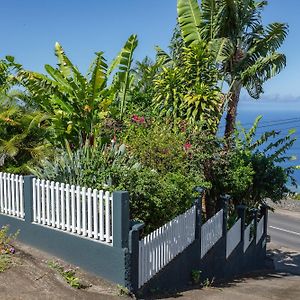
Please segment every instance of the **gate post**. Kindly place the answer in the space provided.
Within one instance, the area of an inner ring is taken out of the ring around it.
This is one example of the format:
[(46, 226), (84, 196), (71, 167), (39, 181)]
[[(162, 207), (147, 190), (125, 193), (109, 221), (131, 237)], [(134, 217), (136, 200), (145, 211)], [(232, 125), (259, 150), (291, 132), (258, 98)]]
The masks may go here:
[(265, 204), (262, 204), (261, 207), (261, 213), (264, 217), (264, 236), (267, 236), (267, 232), (268, 220), (268, 212), (269, 206)]
[(140, 277), (139, 270), (139, 243), (141, 230), (143, 229), (144, 225), (144, 223), (139, 223), (134, 225), (133, 224), (132, 228), (129, 233), (129, 243), (130, 265), (130, 270), (128, 270), (129, 276), (129, 290), (135, 294), (138, 290), (139, 288), (139, 275)]
[(254, 208), (252, 209), (251, 210), (252, 214), (254, 223), (254, 237), (255, 243), (256, 245), (257, 233), (257, 221), (258, 215), (257, 217), (258, 211), (258, 209)]
[(223, 238), (224, 236), (226, 241), (227, 239), (227, 227), (228, 211), (228, 204), (230, 196), (228, 195), (222, 195), (221, 197), (223, 209)]
[(196, 187), (195, 190), (199, 194), (195, 201), (196, 210), (196, 214), (195, 233), (195, 239), (199, 239), (200, 241), (200, 249), (201, 247), (201, 235), (202, 217), (202, 199), (204, 192), (204, 188), (198, 187)]
[(241, 217), (241, 241), (243, 244), (243, 248), (244, 246), (244, 239), (245, 223), (245, 216), (246, 206), (244, 205), (238, 205), (237, 208), (237, 212), (240, 219)]
[(129, 222), (129, 196), (128, 192), (124, 191), (113, 192), (113, 202), (112, 213), (113, 223), (112, 221), (113, 245), (114, 247), (123, 248), (128, 248), (128, 244)]
[(24, 176), (24, 208), (25, 218), (25, 222), (30, 223), (34, 222), (33, 221), (33, 179), (36, 177), (32, 175), (27, 175), (29, 176)]

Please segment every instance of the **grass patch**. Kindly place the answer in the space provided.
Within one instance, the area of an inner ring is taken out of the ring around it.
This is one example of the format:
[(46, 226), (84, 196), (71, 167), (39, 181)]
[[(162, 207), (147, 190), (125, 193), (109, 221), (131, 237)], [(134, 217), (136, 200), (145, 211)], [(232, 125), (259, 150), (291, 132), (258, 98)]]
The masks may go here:
[(54, 270), (58, 272), (65, 281), (72, 287), (78, 289), (86, 288), (86, 286), (81, 283), (79, 278), (76, 275), (76, 270), (72, 268), (66, 269), (60, 264), (56, 261), (49, 261), (48, 264), (49, 267)]
[(12, 262), (12, 260), (11, 255), (7, 254), (1, 254), (0, 257), (0, 273), (5, 271), (6, 270), (11, 266)]

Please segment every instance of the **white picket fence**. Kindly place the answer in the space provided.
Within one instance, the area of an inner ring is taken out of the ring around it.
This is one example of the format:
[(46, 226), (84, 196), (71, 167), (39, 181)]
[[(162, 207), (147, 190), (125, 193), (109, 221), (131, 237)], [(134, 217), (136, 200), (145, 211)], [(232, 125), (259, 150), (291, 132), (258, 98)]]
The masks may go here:
[(237, 246), (241, 240), (241, 219), (239, 218), (237, 222), (233, 225), (227, 233), (226, 246), (226, 257), (227, 259), (232, 252)]
[(223, 209), (220, 210), (220, 211), (211, 218), (205, 223), (203, 225), (201, 229), (201, 258), (213, 247), (222, 236), (223, 228)]
[(260, 220), (257, 225), (256, 241), (256, 245), (259, 242), (264, 232), (264, 215)]
[(77, 186), (45, 180), (35, 179), (34, 177), (33, 182), (33, 222), (82, 236), (110, 244), (113, 240), (112, 233), (112, 197), (110, 193), (99, 190)]
[(252, 219), (252, 221), (246, 228), (244, 232), (244, 247), (243, 249), (245, 253), (246, 251), (250, 245), (253, 240), (253, 234), (251, 238), (251, 231), (254, 227), (254, 222)]
[(12, 216), (23, 219), (25, 215), (24, 214), (24, 206), (23, 189), (23, 185), (24, 181), (23, 176), (0, 172), (0, 213)]
[(194, 206), (189, 210), (173, 219), (168, 223), (156, 230), (139, 241), (139, 278), (138, 282), (140, 287), (149, 280), (167, 264), (194, 241), (195, 237), (196, 206)]

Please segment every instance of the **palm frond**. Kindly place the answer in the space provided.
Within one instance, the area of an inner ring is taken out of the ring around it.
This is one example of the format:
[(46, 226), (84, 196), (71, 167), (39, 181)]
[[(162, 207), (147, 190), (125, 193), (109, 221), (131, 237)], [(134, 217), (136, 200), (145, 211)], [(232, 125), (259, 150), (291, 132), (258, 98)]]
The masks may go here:
[(178, 0), (177, 4), (178, 20), (182, 35), (184, 41), (187, 46), (195, 45), (202, 41), (201, 31), (200, 27), (201, 23), (201, 14), (199, 6), (197, 0)]

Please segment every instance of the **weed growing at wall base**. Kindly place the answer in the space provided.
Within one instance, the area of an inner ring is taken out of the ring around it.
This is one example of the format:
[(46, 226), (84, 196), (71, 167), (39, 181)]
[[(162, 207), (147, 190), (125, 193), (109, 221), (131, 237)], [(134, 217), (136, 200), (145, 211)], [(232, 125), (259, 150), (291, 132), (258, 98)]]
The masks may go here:
[(16, 232), (16, 233), (12, 235), (8, 233), (9, 229), (8, 225), (4, 226), (0, 229), (0, 272), (3, 272), (9, 268), (12, 263), (12, 256), (15, 252), (15, 248), (12, 245), (12, 243), (16, 238), (19, 232)]
[(65, 269), (62, 265), (55, 261), (49, 261), (48, 264), (49, 267), (54, 270), (58, 272), (67, 283), (72, 287), (78, 289), (84, 288), (85, 286), (81, 283), (79, 278), (77, 277), (76, 276), (76, 270), (72, 269), (72, 268), (65, 270)]

